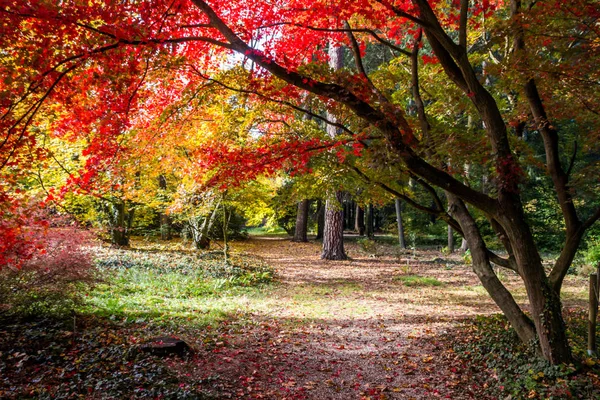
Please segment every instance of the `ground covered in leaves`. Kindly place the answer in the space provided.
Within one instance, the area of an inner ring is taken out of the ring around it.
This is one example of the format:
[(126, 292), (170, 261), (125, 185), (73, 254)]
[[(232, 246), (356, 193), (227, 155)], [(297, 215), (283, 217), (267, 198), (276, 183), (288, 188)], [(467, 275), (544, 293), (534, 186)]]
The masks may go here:
[[(158, 249), (154, 244), (136, 242), (136, 251), (102, 250), (98, 264), (104, 279), (88, 290), (71, 314), (31, 315), (16, 320), (14, 315), (0, 320), (0, 398), (51, 398), (304, 399), (557, 398), (600, 398), (597, 360), (580, 357), (584, 364), (558, 369), (542, 365), (523, 348), (513, 346), (513, 334), (501, 317), (475, 318), (498, 313), (461, 255), (446, 256), (435, 250), (403, 251), (391, 246), (361, 241), (348, 241), (349, 261), (321, 261), (318, 243), (294, 244), (283, 238), (263, 237), (233, 244), (238, 258), (232, 265), (212, 262), (214, 254), (201, 257)], [(584, 337), (585, 279), (569, 275), (564, 287), (564, 300), (573, 338)], [(139, 345), (157, 336), (177, 336), (189, 344), (194, 352), (182, 357), (161, 358), (139, 351)], [(502, 271), (499, 275), (521, 303), (527, 301), (516, 277)], [(574, 339), (574, 350), (581, 357), (585, 346)]]

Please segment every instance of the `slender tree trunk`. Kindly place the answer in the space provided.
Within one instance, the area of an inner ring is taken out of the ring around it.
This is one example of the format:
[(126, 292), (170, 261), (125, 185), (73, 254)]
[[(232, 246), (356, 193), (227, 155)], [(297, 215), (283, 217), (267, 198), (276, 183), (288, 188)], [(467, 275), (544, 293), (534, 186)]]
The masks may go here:
[(325, 227), (323, 239), (323, 251), (321, 257), (322, 259), (333, 260), (344, 260), (348, 258), (344, 250), (343, 233), (343, 211), (341, 207), (341, 202), (343, 198), (343, 192), (338, 191), (336, 194), (335, 199), (329, 199), (326, 201), (325, 212)]
[(308, 240), (307, 236), (308, 222), (309, 201), (306, 198), (298, 203), (297, 212), (297, 216), (295, 228), (295, 233), (293, 239), (294, 242), (307, 242)]
[(133, 209), (127, 209), (125, 201), (117, 200), (111, 204), (109, 211), (112, 215), (111, 216), (112, 221), (110, 226), (112, 243), (119, 246), (129, 246), (130, 241), (129, 234), (133, 218)]
[[(562, 309), (559, 296), (551, 286), (545, 272), (531, 232), (527, 224), (518, 194), (501, 193), (499, 200), (503, 207), (503, 213), (499, 216), (498, 221), (504, 229), (512, 246), (512, 250), (527, 292), (531, 310), (531, 314), (535, 324), (543, 357), (553, 364), (568, 363), (572, 361), (572, 356), (566, 335), (566, 327), (562, 315)], [(470, 239), (468, 244), (472, 245)]]
[(320, 199), (318, 200), (317, 201), (317, 229), (316, 240), (318, 240), (323, 239), (325, 222), (325, 205), (324, 205), (322, 200)]
[[(170, 216), (163, 210), (160, 214), (160, 228), (161, 240), (172, 240), (171, 220)], [(159, 188), (164, 191), (167, 189), (167, 183), (166, 179), (163, 175), (159, 175), (158, 180)]]
[(463, 237), (461, 243), (460, 250), (463, 254), (464, 253), (468, 250), (468, 243), (466, 239), (466, 238)]
[(366, 211), (366, 220), (365, 235), (369, 238), (373, 238), (374, 234), (373, 229), (373, 220), (374, 208), (372, 204), (369, 204)]
[(404, 231), (402, 215), (402, 203), (400, 199), (396, 197), (395, 202), (395, 206), (397, 221), (399, 244), (399, 245), (401, 249), (406, 249), (406, 247)]
[[(229, 263), (229, 250), (228, 235), (228, 231), (229, 219), (232, 214), (228, 211), (224, 201), (222, 202), (223, 218), (223, 223), (222, 227), (223, 233), (223, 239), (224, 243), (223, 248), (224, 262), (227, 266)], [(223, 201), (225, 196), (223, 195)]]
[(524, 313), (516, 302), (512, 295), (505, 287), (495, 274), (490, 264), (487, 249), (475, 221), (467, 209), (465, 204), (455, 196), (447, 193), (451, 214), (458, 222), (465, 236), (470, 244), (472, 259), (472, 266), (474, 271), (477, 275), (485, 289), (507, 318), (523, 343), (533, 343), (536, 337), (536, 331), (533, 323)]
[(448, 224), (447, 231), (447, 245), (448, 251), (450, 254), (454, 253), (454, 232), (453, 228), (449, 225)]
[(355, 221), (355, 226), (354, 231), (358, 232), (359, 236), (364, 236), (365, 232), (365, 222), (364, 217), (365, 217), (364, 213), (364, 209), (357, 204), (356, 206)]
[(205, 217), (202, 221), (201, 225), (199, 219), (192, 219), (189, 221), (189, 225), (192, 231), (192, 236), (195, 247), (199, 250), (204, 250), (210, 248), (210, 240), (208, 235), (216, 219), (217, 212), (221, 202), (220, 198), (217, 203), (213, 209), (210, 215)]

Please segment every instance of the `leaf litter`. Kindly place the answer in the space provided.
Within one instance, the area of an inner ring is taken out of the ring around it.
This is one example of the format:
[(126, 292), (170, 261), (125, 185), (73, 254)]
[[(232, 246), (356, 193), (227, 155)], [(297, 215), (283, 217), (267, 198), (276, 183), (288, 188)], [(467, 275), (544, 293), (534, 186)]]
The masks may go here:
[[(263, 240), (256, 238), (235, 243), (236, 251), (258, 256), (276, 269), (279, 282), (265, 294), (263, 307), (243, 310), (212, 326), (172, 325), (168, 328), (150, 323), (120, 323), (96, 317), (86, 317), (71, 328), (68, 322), (43, 320), (2, 322), (0, 326), (0, 398), (138, 398), (249, 399), (414, 399), (449, 398), (453, 399), (492, 398), (478, 373), (452, 350), (452, 333), (457, 324), (476, 315), (496, 313), (498, 308), (477, 287), (476, 277), (457, 255), (440, 260), (438, 251), (392, 252), (372, 257), (365, 255), (353, 242), (348, 245), (349, 261), (321, 261), (318, 243), (291, 243), (286, 240)], [(134, 351), (137, 344), (152, 336), (166, 334), (182, 337), (195, 351), (188, 357), (160, 358)], [(440, 286), (404, 285), (394, 276), (417, 275), (436, 279), (444, 284)], [(505, 282), (516, 287), (516, 277), (507, 276)]]

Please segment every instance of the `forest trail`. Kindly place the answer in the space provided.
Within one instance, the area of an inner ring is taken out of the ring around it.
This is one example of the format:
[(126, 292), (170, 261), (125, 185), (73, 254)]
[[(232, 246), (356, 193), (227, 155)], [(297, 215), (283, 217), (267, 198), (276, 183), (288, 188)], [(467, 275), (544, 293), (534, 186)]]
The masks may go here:
[(288, 240), (268, 237), (235, 243), (234, 249), (260, 257), (276, 269), (279, 282), (272, 291), (262, 312), (254, 312), (249, 317), (252, 322), (231, 329), (226, 341), (221, 347), (201, 350), (198, 356), (204, 364), (185, 370), (204, 382), (223, 398), (316, 399), (415, 399), (448, 398), (456, 399), (485, 398), (483, 390), (452, 351), (446, 332), (466, 318), (498, 311), (483, 291), (470, 267), (464, 264), (460, 255), (444, 256), (438, 251), (406, 251), (389, 253), (391, 246), (376, 246), (367, 250), (358, 243), (347, 243), (348, 261), (325, 261), (320, 259), (319, 243), (293, 243)]

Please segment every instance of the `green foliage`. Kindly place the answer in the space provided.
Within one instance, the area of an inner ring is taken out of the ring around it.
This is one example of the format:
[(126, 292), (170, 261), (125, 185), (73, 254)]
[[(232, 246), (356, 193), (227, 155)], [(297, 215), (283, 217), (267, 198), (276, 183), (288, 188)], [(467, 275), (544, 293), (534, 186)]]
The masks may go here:
[(440, 286), (444, 283), (433, 277), (427, 277), (416, 275), (398, 275), (393, 278), (394, 281), (398, 281), (402, 283), (407, 286), (415, 287), (420, 286)]
[[(600, 369), (597, 365), (591, 368), (587, 366), (577, 367), (573, 365), (552, 365), (535, 354), (532, 347), (522, 344), (514, 331), (503, 316), (497, 315), (489, 317), (480, 317), (461, 328), (460, 334), (454, 336), (456, 353), (481, 374), (482, 383), (488, 394), (502, 398), (510, 395), (514, 398), (551, 399), (582, 398), (597, 398), (600, 394), (600, 386), (596, 386)], [(575, 355), (589, 365), (593, 365), (594, 361), (583, 358), (586, 338), (586, 320), (584, 311), (566, 312), (569, 336)]]
[(466, 265), (471, 265), (472, 263), (472, 256), (470, 250), (471, 249), (467, 249), (463, 255), (463, 260)]
[(585, 261), (589, 264), (595, 267), (600, 265), (600, 239), (596, 237), (588, 240), (588, 247), (585, 253)]

